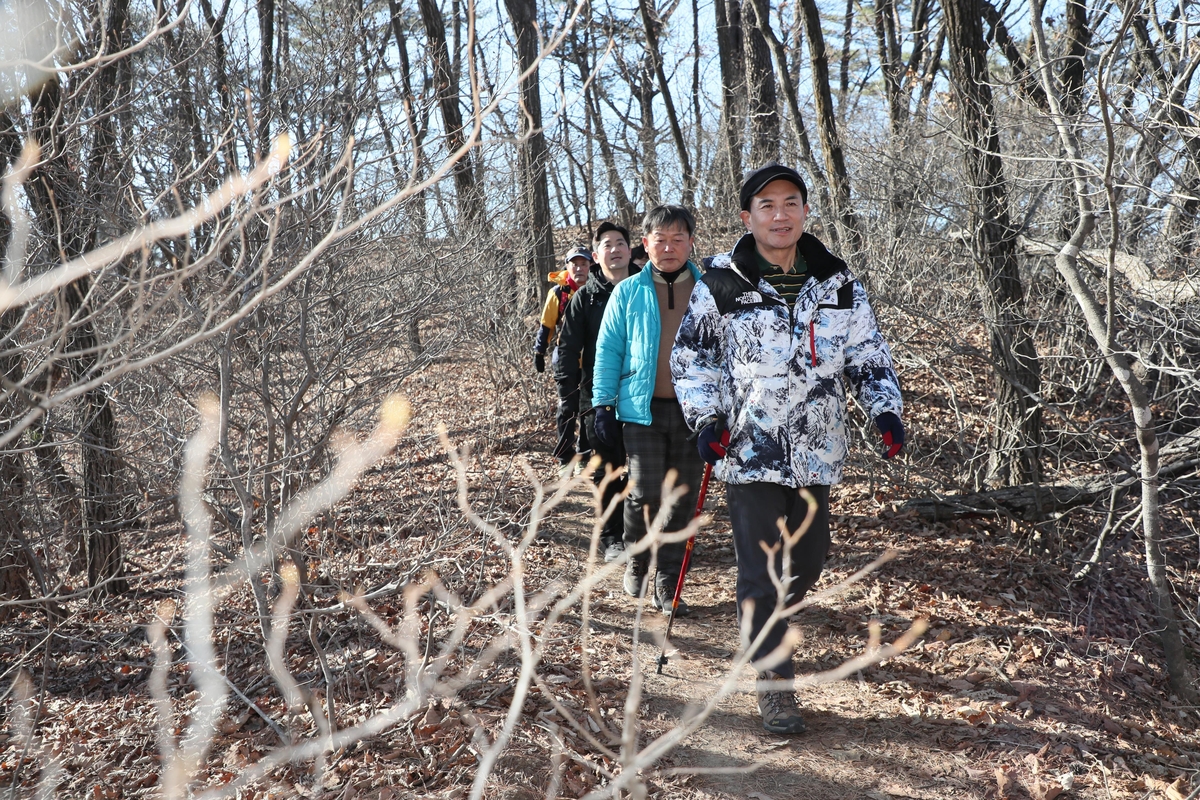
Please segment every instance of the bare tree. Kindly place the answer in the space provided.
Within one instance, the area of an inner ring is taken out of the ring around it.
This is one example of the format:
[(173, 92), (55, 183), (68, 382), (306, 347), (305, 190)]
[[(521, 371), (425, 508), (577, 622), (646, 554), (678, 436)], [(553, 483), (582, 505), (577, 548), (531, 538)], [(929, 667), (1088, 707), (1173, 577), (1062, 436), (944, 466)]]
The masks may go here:
[[(1031, 22), (1036, 50), (1036, 66), (1057, 131), (1072, 171), (1074, 195), (1078, 206), (1078, 220), (1070, 238), (1055, 255), (1055, 266), (1081, 308), (1094, 341), (1127, 398), (1135, 427), (1139, 461), (1142, 529), (1151, 596), (1156, 610), (1171, 688), (1187, 702), (1194, 702), (1193, 678), (1181, 636), (1163, 550), (1159, 477), (1160, 451), (1150, 394), (1134, 365), (1115, 344), (1113, 280), (1108, 280), (1106, 305), (1099, 302), (1080, 268), (1079, 250), (1096, 229), (1097, 216), (1092, 199), (1095, 194), (1084, 151), (1075, 130), (1077, 109), (1078, 79), (1067, 75), (1062, 83), (1056, 82), (1041, 20), (1043, 6), (1039, 0), (1031, 4)], [(1110, 218), (1110, 260), (1119, 241), (1118, 213), (1110, 177), (1107, 195)], [(1111, 176), (1115, 148), (1111, 125), (1106, 123), (1107, 155), (1106, 172)], [(1120, 45), (1119, 40), (1111, 45), (1104, 60), (1110, 60)], [(1103, 108), (1104, 119), (1109, 120), (1110, 109)], [(1109, 102), (1101, 84), (1102, 102)], [(1074, 93), (1076, 101), (1063, 102)]]
[(943, 3), (951, 55), (951, 77), (961, 108), (960, 126), (971, 213), (972, 253), (996, 377), (993, 415), (990, 425), (989, 460), (983, 480), (990, 485), (1005, 485), (1038, 480), (1041, 439), (1040, 366), (1025, 306), (1025, 292), (1019, 273), (1016, 234), (1009, 215), (1009, 202), (983, 34), (981, 5), (975, 0), (947, 0)]
[(417, 0), (424, 24), (433, 68), (433, 75), (442, 117), (447, 154), (452, 159), (459, 215), (464, 225), (472, 229), (478, 229), (486, 226), (487, 215), (476, 177), (474, 159), (471, 153), (476, 134), (467, 135), (459, 105), (459, 84), (452, 72), (450, 56), (443, 17), (436, 0)]
[[(111, 591), (124, 591), (121, 533), (133, 525), (136, 513), (131, 501), (116, 419), (105, 385), (90, 387), (83, 395), (84, 426), (81, 435), (83, 467), (83, 542), (89, 585)], [(32, 175), (30, 201), (43, 235), (56, 242), (64, 260), (77, 259), (92, 248), (98, 234), (95, 221), (100, 210), (89, 205), (83, 178), (76, 170), (65, 116), (68, 110), (59, 77), (48, 79), (37, 91), (31, 120), (34, 138), (45, 143), (42, 163)], [(68, 321), (61, 332), (67, 367), (73, 380), (82, 384), (94, 378), (99, 346), (91, 279), (85, 275), (62, 288), (58, 297), (61, 311)], [(96, 137), (91, 162), (96, 171), (89, 176), (97, 188), (88, 194), (99, 197), (102, 185), (113, 176), (106, 168), (112, 146), (111, 118), (107, 118)], [(110, 106), (116, 93), (116, 69), (111, 64), (100, 69), (96, 86), (101, 107)], [(113, 10), (112, 24), (124, 26), (119, 7)], [(48, 379), (52, 373), (47, 371), (40, 376)]]
[(717, 196), (734, 196), (742, 180), (742, 156), (746, 90), (744, 68), (744, 42), (740, 0), (715, 0), (714, 7), (716, 22), (717, 45), (721, 79), (721, 117), (719, 130), (720, 142), (714, 182)]
[(531, 0), (504, 0), (515, 32), (519, 70), (522, 74), (521, 82), (522, 120), (519, 169), (522, 195), (522, 212), (519, 216), (529, 260), (526, 272), (529, 290), (525, 292), (527, 301), (532, 308), (540, 298), (546, 278), (556, 261), (547, 182), (547, 150), (542, 120), (542, 111), (538, 65), (541, 58), (536, 4)]
[(588, 129), (599, 151), (606, 181), (605, 191), (612, 192), (616, 215), (627, 228), (635, 224), (636, 212), (625, 186), (621, 171), (618, 169), (615, 148), (608, 129), (610, 120), (616, 120), (623, 126), (623, 120), (615, 113), (605, 113), (606, 106), (601, 102), (600, 75), (594, 75), (593, 54), (582, 44), (573, 48), (572, 53), (580, 82), (585, 85), (583, 100)]
[(779, 107), (775, 76), (771, 63), (772, 56), (762, 29), (764, 24), (769, 27), (769, 16), (757, 14), (752, 5), (752, 0), (743, 3), (742, 19), (758, 19), (760, 24), (743, 26), (744, 73), (747, 90), (746, 115), (749, 122), (749, 160), (752, 169), (779, 158), (781, 145)]
[(800, 4), (810, 56), (810, 64), (816, 109), (817, 129), (829, 184), (830, 200), (839, 246), (851, 263), (860, 263), (863, 245), (860, 227), (851, 197), (850, 178), (846, 164), (832, 98), (827, 50), (825, 46), (819, 11), (815, 0), (801, 0)]
[(683, 134), (663, 60), (663, 56), (659, 39), (659, 30), (668, 22), (653, 5), (652, 0), (638, 0), (647, 42), (647, 58), (657, 80), (659, 92), (662, 97), (681, 169), (683, 182), (682, 203), (688, 207), (694, 206), (696, 178)]

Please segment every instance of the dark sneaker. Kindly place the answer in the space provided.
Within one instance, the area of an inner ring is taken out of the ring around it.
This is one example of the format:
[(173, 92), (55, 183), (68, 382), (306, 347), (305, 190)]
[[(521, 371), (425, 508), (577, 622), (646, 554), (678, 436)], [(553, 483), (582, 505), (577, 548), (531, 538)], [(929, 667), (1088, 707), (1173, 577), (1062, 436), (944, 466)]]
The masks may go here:
[[(803, 734), (807, 728), (798, 708), (794, 691), (789, 688), (773, 688), (757, 692), (758, 705), (764, 729), (770, 732), (780, 734)], [(769, 681), (780, 681), (782, 677), (771, 671), (760, 673), (760, 680)]]
[(620, 539), (608, 542), (601, 542), (603, 549), (603, 556), (605, 563), (610, 563), (619, 559), (625, 553), (625, 543)]
[(634, 558), (628, 562), (624, 575), (624, 589), (627, 594), (633, 597), (640, 597), (644, 591), (648, 572), (648, 562), (642, 559)]
[[(671, 591), (663, 592), (656, 591), (653, 600), (654, 607), (662, 611), (663, 614), (669, 616), (671, 612), (674, 595), (674, 589), (669, 590)], [(675, 613), (677, 618), (687, 617), (691, 615), (690, 607), (686, 601), (681, 596)]]
[[(655, 590), (653, 600), (654, 607), (662, 611), (664, 615), (670, 615), (678, 578), (677, 574), (673, 576), (662, 573), (657, 573), (655, 581)], [(677, 618), (685, 617), (690, 615), (690, 608), (681, 596), (676, 613)]]

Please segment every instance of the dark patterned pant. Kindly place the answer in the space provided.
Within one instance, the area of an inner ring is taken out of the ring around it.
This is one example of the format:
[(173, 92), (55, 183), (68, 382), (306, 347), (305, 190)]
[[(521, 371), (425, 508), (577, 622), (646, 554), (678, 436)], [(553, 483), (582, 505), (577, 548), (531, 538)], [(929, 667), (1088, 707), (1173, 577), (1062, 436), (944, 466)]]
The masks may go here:
[[(623, 435), (628, 461), (628, 473), (632, 488), (625, 502), (624, 522), (625, 526), (624, 540), (628, 546), (641, 540), (647, 533), (647, 513), (651, 523), (659, 510), (664, 479), (669, 469), (677, 470), (676, 485), (685, 484), (688, 490), (673, 508), (662, 531), (667, 532), (683, 530), (693, 517), (704, 466), (676, 399), (653, 398), (651, 402), (651, 425), (624, 424)], [(661, 545), (658, 556), (659, 573), (677, 576), (683, 560), (685, 542)]]
[[(798, 489), (771, 483), (727, 484), (726, 491), (738, 567), (736, 589), (738, 625), (740, 630), (744, 614), (743, 603), (748, 599), (755, 601), (750, 630), (751, 642), (756, 638), (777, 604), (778, 592), (770, 577), (768, 557), (760, 543), (772, 546), (781, 541), (777, 520), (784, 518), (789, 531), (795, 531), (805, 519), (808, 508)], [(792, 582), (788, 605), (800, 601), (818, 580), (831, 542), (829, 523), (829, 486), (806, 486), (817, 502), (818, 507), (811, 526), (790, 552)], [(779, 620), (752, 656), (756, 659), (766, 656), (779, 646), (787, 630), (786, 620)], [(794, 666), (789, 654), (780, 664), (761, 666), (773, 670), (783, 678), (794, 678)], [(776, 575), (783, 576), (781, 547), (773, 558)]]

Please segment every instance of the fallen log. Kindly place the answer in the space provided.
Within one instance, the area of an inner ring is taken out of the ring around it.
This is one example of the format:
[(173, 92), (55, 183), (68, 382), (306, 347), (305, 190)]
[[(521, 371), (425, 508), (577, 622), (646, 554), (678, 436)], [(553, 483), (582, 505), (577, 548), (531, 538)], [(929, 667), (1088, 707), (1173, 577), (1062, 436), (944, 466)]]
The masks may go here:
[[(983, 516), (1001, 516), (1028, 522), (1038, 522), (1059, 516), (1070, 510), (1108, 497), (1115, 491), (1119, 494), (1132, 489), (1140, 483), (1140, 476), (1126, 470), (1109, 474), (1090, 476), (1072, 481), (1053, 484), (1026, 484), (954, 495), (944, 495), (932, 492), (925, 496), (911, 499), (903, 504), (902, 510), (915, 512), (921, 518), (932, 522)], [(1200, 464), (1200, 430), (1194, 430), (1161, 447), (1159, 478), (1161, 484), (1196, 472)]]
[[(1177, 280), (1164, 280), (1155, 278), (1151, 269), (1145, 261), (1131, 254), (1118, 251), (1113, 255), (1113, 267), (1128, 279), (1135, 294), (1139, 297), (1165, 307), (1176, 307), (1194, 303), (1200, 295), (1200, 282), (1190, 276)], [(1027, 255), (1035, 256), (1054, 257), (1067, 245), (1061, 242), (1045, 242), (1019, 237), (1018, 244)], [(1102, 269), (1108, 265), (1108, 251), (1101, 249), (1081, 250), (1079, 254), (1087, 262)]]

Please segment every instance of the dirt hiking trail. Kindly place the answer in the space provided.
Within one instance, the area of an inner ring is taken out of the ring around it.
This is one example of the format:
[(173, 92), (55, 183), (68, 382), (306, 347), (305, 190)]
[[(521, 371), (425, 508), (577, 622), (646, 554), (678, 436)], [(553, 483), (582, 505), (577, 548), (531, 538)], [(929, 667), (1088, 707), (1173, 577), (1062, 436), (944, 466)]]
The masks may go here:
[[(772, 735), (760, 728), (751, 669), (740, 673), (737, 688), (693, 735), (656, 765), (665, 775), (650, 782), (669, 796), (779, 800), (790, 798), (922, 798), (1187, 797), (1200, 750), (1189, 715), (1156, 710), (1145, 677), (1161, 682), (1164, 676), (1119, 639), (1089, 636), (1087, 623), (1070, 624), (1061, 614), (1042, 605), (1058, 591), (1052, 569), (981, 527), (960, 523), (935, 530), (883, 508), (878, 515), (860, 512), (876, 502), (851, 484), (834, 489), (834, 543), (818, 590), (833, 586), (892, 547), (897, 557), (857, 585), (798, 614), (792, 625), (803, 635), (795, 659), (800, 675), (831, 669), (865, 651), (870, 620), (879, 621), (886, 644), (923, 616), (930, 630), (904, 654), (835, 683), (802, 689), (797, 696), (810, 729), (798, 737)], [(667, 619), (646, 602), (637, 656), (643, 680), (641, 741), (659, 736), (712, 696), (725, 678), (738, 645), (734, 594), (736, 569), (722, 487), (714, 481), (705, 507), (715, 520), (700, 533), (684, 594), (694, 613), (675, 622), (670, 659), (661, 676), (654, 669)], [(605, 582), (590, 604), (598, 675), (629, 679), (637, 601), (624, 594), (619, 573)], [(581, 488), (542, 525), (547, 548), (584, 560), (593, 517), (590, 495)], [(1105, 609), (1090, 608), (1093, 619)]]

